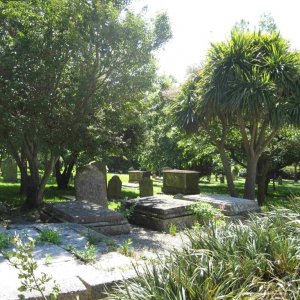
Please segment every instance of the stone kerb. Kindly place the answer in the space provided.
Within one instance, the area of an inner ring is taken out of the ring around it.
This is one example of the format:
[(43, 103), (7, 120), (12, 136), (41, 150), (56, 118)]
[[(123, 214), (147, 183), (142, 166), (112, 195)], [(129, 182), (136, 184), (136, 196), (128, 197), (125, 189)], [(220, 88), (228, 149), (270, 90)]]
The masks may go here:
[(100, 169), (93, 165), (87, 165), (80, 168), (77, 172), (75, 178), (75, 190), (76, 200), (82, 201), (86, 201), (97, 204), (104, 207), (107, 207), (107, 192), (104, 174), (98, 170)]
[(153, 180), (152, 180), (149, 178), (142, 178), (139, 182), (140, 197), (144, 197), (153, 196)]
[(115, 175), (109, 180), (108, 185), (108, 199), (119, 199), (121, 198), (122, 182), (119, 177), (120, 176)]
[(1, 165), (3, 180), (5, 182), (10, 182), (12, 183), (17, 182), (17, 166), (16, 161), (12, 158), (8, 158), (4, 160)]

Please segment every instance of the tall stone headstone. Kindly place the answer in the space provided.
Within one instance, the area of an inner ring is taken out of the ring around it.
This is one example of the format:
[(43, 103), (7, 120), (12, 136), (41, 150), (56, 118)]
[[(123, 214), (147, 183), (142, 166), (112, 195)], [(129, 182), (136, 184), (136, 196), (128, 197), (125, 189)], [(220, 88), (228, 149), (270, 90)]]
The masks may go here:
[(4, 160), (1, 165), (3, 180), (5, 182), (10, 182), (12, 183), (17, 182), (17, 166), (16, 161), (12, 158), (8, 158)]
[(87, 165), (80, 168), (77, 172), (75, 178), (75, 190), (76, 200), (82, 201), (86, 201), (97, 204), (104, 207), (107, 207), (107, 192), (104, 174), (98, 170), (100, 169), (93, 165)]
[(119, 177), (120, 176), (115, 175), (109, 180), (108, 185), (108, 199), (119, 199), (121, 198), (122, 182)]
[(143, 178), (139, 181), (140, 198), (141, 197), (153, 196), (153, 181), (149, 178), (145, 178), (147, 177)]
[(98, 161), (93, 161), (95, 162), (91, 162), (90, 164), (95, 166), (99, 169), (98, 170), (104, 174), (106, 186), (107, 188), (107, 168), (106, 164), (102, 163), (104, 162)]
[(282, 176), (278, 176), (278, 180), (277, 178), (278, 181), (278, 185), (283, 185), (283, 180)]

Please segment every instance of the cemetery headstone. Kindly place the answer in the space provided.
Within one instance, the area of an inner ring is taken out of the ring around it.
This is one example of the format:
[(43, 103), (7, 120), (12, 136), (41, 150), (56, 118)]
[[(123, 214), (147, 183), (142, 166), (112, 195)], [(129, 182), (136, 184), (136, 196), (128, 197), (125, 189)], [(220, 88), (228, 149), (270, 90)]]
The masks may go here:
[(93, 165), (87, 165), (80, 168), (76, 174), (75, 179), (75, 190), (76, 200), (82, 201), (86, 201), (97, 204), (104, 207), (107, 207), (107, 192), (104, 174), (98, 170), (100, 169)]
[(119, 177), (120, 176), (115, 175), (109, 180), (108, 185), (108, 189), (107, 193), (108, 195), (108, 199), (119, 199), (121, 198), (122, 182)]
[(1, 165), (2, 171), (3, 181), (5, 182), (9, 182), (14, 183), (12, 182), (17, 182), (17, 166), (16, 161), (12, 158), (8, 158), (4, 160)]
[(153, 181), (149, 178), (145, 178), (147, 177), (143, 178), (139, 181), (140, 197), (144, 197), (153, 196)]
[(136, 183), (134, 182), (138, 183), (144, 176), (145, 178), (145, 173), (146, 173), (148, 172), (137, 170), (133, 170), (135, 171), (128, 171), (129, 179), (129, 183)]
[(282, 185), (283, 184), (283, 180), (282, 176), (279, 176), (278, 179), (278, 185)]
[(180, 193), (185, 194), (195, 194), (199, 193), (198, 180), (199, 182), (199, 172), (195, 171), (185, 170), (179, 170), (173, 169), (171, 170), (167, 170), (163, 171), (163, 183), (162, 192), (168, 194), (176, 194)]
[(98, 161), (94, 161), (96, 162), (92, 162), (89, 164), (96, 166), (100, 172), (102, 172), (104, 174), (106, 186), (107, 188), (107, 168), (106, 164), (102, 163), (104, 162)]

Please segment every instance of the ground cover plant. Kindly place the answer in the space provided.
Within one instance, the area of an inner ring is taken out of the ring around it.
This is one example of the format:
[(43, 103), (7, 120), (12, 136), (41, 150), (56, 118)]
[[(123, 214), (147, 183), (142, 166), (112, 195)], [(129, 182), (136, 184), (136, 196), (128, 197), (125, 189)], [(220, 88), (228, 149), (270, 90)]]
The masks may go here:
[(40, 233), (38, 237), (38, 241), (43, 242), (47, 242), (52, 243), (57, 245), (61, 243), (61, 238), (60, 234), (56, 231), (48, 228), (44, 228)]
[(121, 284), (108, 299), (128, 300), (155, 299), (155, 300), (166, 299), (206, 300), (217, 299), (299, 299), (300, 287), (300, 215), (291, 211), (282, 209), (260, 215), (252, 215), (248, 221), (228, 224), (217, 228), (215, 224), (190, 230), (187, 234), (191, 243), (191, 247), (171, 252), (169, 257), (159, 263), (145, 266), (143, 270), (136, 269), (138, 277)]

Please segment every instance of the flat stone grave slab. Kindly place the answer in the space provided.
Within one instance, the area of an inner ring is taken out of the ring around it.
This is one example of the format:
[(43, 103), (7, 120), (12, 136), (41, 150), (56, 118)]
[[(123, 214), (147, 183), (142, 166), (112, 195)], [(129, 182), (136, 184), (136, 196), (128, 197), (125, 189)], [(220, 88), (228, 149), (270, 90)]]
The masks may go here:
[(126, 233), (130, 232), (130, 226), (128, 222), (123, 215), (119, 213), (90, 202), (84, 201), (69, 200), (69, 201), (60, 202), (52, 203), (45, 203), (44, 208), (44, 213), (54, 218), (63, 222), (69, 222), (74, 223), (81, 224), (101, 233), (110, 235)]
[(183, 200), (198, 202), (210, 203), (213, 207), (221, 209), (224, 215), (230, 216), (234, 216), (243, 215), (253, 212), (259, 212), (260, 209), (256, 201), (240, 198), (232, 197), (224, 195), (202, 194), (196, 195), (187, 195), (182, 197)]
[[(106, 295), (107, 288), (115, 285), (125, 278), (130, 278), (136, 276), (133, 263), (137, 264), (138, 268), (146, 264), (149, 259), (156, 259), (158, 255), (162, 255), (166, 253), (167, 249), (182, 247), (185, 239), (180, 233), (173, 236), (166, 233), (155, 232), (134, 226), (131, 233), (123, 234), (112, 237), (108, 237), (98, 233), (79, 224), (62, 223), (46, 224), (11, 225), (6, 229), (2, 228), (3, 232), (12, 235), (15, 233), (19, 234), (23, 242), (27, 241), (29, 237), (37, 239), (41, 231), (46, 228), (57, 231), (61, 237), (61, 244), (55, 245), (50, 243), (36, 242), (36, 246), (34, 252), (34, 258), (38, 266), (36, 273), (38, 277), (43, 272), (52, 277), (60, 287), (60, 294), (57, 300), (76, 300), (78, 295), (80, 300), (103, 299)], [(12, 245), (8, 248), (0, 251), (0, 299), (19, 299), (20, 292), (18, 290), (22, 281), (18, 278), (19, 271), (11, 265), (8, 259), (4, 258), (1, 252), (11, 250), (14, 246)], [(90, 264), (86, 264), (73, 255), (68, 249), (67, 245), (83, 249), (85, 244), (88, 240), (90, 234), (97, 235), (104, 240), (95, 245), (97, 250), (96, 255), (96, 261)], [(122, 246), (129, 238), (132, 239), (132, 243), (133, 255), (129, 257), (124, 255), (120, 250)], [(40, 295), (36, 292), (26, 292), (24, 296), (26, 300), (33, 300), (42, 299)], [(54, 284), (53, 280), (47, 284), (45, 294), (48, 296)], [(46, 260), (47, 254), (50, 260)]]
[(171, 224), (175, 224), (178, 229), (182, 229), (186, 227), (191, 227), (195, 221), (195, 217), (192, 212), (192, 211), (187, 208), (195, 203), (192, 201), (186, 200), (176, 199), (170, 196), (165, 195), (155, 196), (132, 199), (126, 201), (126, 207), (134, 206), (134, 210), (132, 215), (130, 218), (130, 223), (155, 230), (161, 231), (168, 232)]

